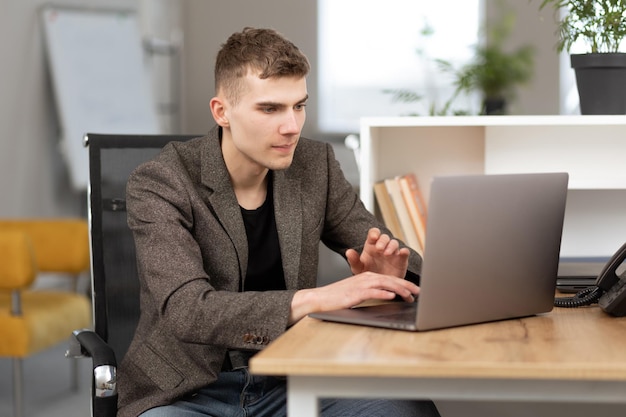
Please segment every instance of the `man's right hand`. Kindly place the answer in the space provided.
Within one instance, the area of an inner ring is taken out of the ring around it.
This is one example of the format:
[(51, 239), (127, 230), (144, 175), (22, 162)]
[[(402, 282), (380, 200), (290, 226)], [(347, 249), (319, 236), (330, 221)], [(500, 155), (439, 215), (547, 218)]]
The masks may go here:
[(393, 300), (397, 295), (409, 302), (414, 301), (415, 297), (419, 292), (419, 287), (415, 284), (402, 278), (370, 272), (364, 272), (321, 287), (296, 291), (292, 300), (289, 324), (293, 324), (312, 312), (349, 308), (368, 300)]

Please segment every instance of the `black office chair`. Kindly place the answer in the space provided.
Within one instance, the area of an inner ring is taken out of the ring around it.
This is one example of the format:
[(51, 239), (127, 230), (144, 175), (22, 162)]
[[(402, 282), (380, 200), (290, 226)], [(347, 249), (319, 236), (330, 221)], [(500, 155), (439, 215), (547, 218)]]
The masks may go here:
[(117, 411), (116, 367), (127, 351), (139, 318), (139, 284), (137, 273), (134, 241), (127, 223), (125, 190), (128, 177), (135, 167), (156, 155), (166, 143), (174, 140), (184, 141), (200, 135), (127, 135), (87, 134), (84, 140), (89, 152), (89, 213), (92, 273), (92, 297), (94, 313), (94, 330), (75, 330), (74, 339), (67, 353), (67, 357), (91, 357), (93, 362), (92, 401), (92, 417), (116, 416)]

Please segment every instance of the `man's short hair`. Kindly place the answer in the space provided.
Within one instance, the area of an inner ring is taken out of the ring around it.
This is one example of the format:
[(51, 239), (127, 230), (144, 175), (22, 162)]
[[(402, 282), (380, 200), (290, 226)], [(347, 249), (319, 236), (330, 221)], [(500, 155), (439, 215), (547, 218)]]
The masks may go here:
[(247, 75), (249, 71), (258, 72), (261, 79), (284, 77), (305, 77), (310, 69), (310, 65), (305, 55), (290, 41), (273, 29), (261, 29), (246, 27), (242, 31), (232, 34), (222, 46), (216, 58), (215, 73), (215, 83), (216, 93), (223, 92), (228, 100), (235, 104), (238, 100), (242, 86), (241, 79)]

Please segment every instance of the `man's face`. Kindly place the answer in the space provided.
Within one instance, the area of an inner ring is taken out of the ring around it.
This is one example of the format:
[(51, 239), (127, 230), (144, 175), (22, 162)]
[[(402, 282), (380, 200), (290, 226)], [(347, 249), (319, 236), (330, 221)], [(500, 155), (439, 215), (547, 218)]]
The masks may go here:
[(280, 78), (260, 79), (256, 73), (250, 73), (241, 81), (244, 83), (237, 103), (233, 107), (226, 102), (224, 114), (229, 123), (225, 130), (225, 136), (230, 136), (237, 160), (241, 163), (248, 163), (255, 164), (262, 168), (277, 170), (288, 168), (292, 162), (293, 154), (306, 118), (305, 106), (308, 96), (305, 78), (284, 77)]

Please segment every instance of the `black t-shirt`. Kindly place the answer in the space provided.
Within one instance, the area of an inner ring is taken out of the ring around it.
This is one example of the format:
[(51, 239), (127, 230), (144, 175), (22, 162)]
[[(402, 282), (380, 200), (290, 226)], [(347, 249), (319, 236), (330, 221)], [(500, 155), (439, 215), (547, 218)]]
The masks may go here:
[(253, 210), (241, 209), (248, 240), (248, 265), (243, 291), (251, 291), (283, 290), (286, 288), (276, 225), (275, 221), (271, 175), (270, 173), (266, 201), (258, 208)]

